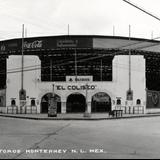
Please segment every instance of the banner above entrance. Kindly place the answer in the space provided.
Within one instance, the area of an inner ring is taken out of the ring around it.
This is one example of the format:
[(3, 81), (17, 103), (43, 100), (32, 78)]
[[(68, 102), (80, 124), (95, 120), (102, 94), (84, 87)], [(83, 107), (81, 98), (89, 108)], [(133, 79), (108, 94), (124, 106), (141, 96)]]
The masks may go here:
[(66, 76), (66, 82), (74, 82), (72, 83), (79, 82), (93, 82), (93, 76)]

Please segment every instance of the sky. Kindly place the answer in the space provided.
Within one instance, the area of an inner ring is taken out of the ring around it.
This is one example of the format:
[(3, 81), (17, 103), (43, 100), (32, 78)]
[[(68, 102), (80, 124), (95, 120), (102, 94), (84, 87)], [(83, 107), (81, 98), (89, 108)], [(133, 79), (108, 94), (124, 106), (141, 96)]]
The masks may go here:
[[(22, 24), (24, 24), (26, 29), (26, 37), (64, 35), (68, 34), (68, 23), (69, 25), (69, 35), (98, 35), (113, 36), (113, 28), (115, 28), (115, 36), (121, 36), (128, 37), (129, 33), (129, 25), (131, 25), (131, 37), (152, 39), (150, 38), (160, 37), (160, 21), (148, 15), (124, 2), (123, 0), (0, 0), (0, 40), (18, 38), (22, 37)], [(129, 0), (132, 2), (152, 13), (158, 17), (160, 17), (160, 0)]]

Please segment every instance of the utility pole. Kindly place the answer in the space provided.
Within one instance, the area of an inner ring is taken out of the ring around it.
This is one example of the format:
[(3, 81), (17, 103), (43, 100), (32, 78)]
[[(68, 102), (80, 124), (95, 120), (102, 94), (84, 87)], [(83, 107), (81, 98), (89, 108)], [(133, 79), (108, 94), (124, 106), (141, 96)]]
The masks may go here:
[[(24, 23), (22, 26), (22, 48), (21, 63), (21, 88), (19, 92), (20, 107), (20, 113), (23, 113), (23, 108), (25, 107), (26, 103), (26, 90), (24, 90)], [(26, 112), (26, 107), (25, 109), (25, 114)]]
[[(129, 47), (129, 91), (131, 91), (131, 51)], [(131, 39), (131, 26), (129, 24), (129, 43)]]
[(77, 70), (77, 52), (75, 47), (75, 71), (76, 81), (77, 79), (77, 73), (78, 75)]
[(152, 30), (151, 36), (151, 40), (155, 39), (154, 38), (154, 32)]
[(21, 71), (22, 69), (21, 74), (21, 90), (25, 89), (24, 88), (24, 25), (23, 23), (22, 30), (22, 53), (21, 66)]
[(27, 38), (27, 28), (25, 28), (25, 38)]
[(70, 34), (70, 25), (68, 23), (68, 37)]
[(113, 26), (113, 36), (115, 36), (115, 26)]
[[(127, 100), (131, 102), (133, 99), (133, 92), (131, 88), (131, 51), (129, 47), (129, 90), (127, 92)], [(129, 43), (131, 39), (131, 27), (129, 24)]]
[(52, 70), (53, 65), (52, 62), (52, 58), (50, 58), (50, 81), (52, 81), (53, 77), (52, 79), (52, 74), (53, 70), (52, 72), (53, 68)]
[(101, 58), (101, 62), (100, 75), (100, 80), (103, 81), (103, 62)]

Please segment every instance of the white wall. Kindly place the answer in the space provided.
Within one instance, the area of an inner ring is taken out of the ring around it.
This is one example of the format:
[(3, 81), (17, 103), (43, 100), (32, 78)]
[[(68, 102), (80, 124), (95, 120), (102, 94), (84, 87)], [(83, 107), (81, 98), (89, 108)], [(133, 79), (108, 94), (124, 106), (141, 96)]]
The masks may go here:
[[(131, 56), (131, 88), (133, 91), (133, 105), (136, 105), (136, 100), (139, 99), (143, 102), (141, 103), (145, 105), (146, 99), (146, 90), (145, 92), (146, 86), (145, 67), (145, 60), (143, 56)], [(123, 104), (121, 105), (125, 105), (126, 97), (127, 90), (129, 89), (129, 56), (125, 56), (121, 55), (123, 56), (115, 56), (114, 60), (113, 61), (113, 82), (114, 82), (116, 86), (116, 90), (113, 92), (115, 92), (117, 97), (122, 97), (122, 100)]]
[[(40, 66), (41, 68), (41, 63), (38, 57), (36, 56), (24, 56), (24, 89), (26, 90), (27, 100), (27, 105), (31, 104), (30, 103), (30, 98), (37, 98), (38, 92), (38, 88), (37, 83), (38, 85), (38, 78), (40, 81), (41, 76), (40, 75), (41, 71)], [(19, 92), (21, 88), (21, 72), (17, 72), (17, 71), (21, 71), (21, 56), (9, 56), (9, 58), (7, 60), (7, 72), (14, 72), (15, 70), (15, 73), (8, 73), (7, 76), (7, 90), (6, 92), (7, 106), (10, 106), (11, 104), (11, 99), (14, 98), (16, 99), (16, 103), (18, 107), (19, 105)], [(35, 69), (38, 68), (40, 69)]]

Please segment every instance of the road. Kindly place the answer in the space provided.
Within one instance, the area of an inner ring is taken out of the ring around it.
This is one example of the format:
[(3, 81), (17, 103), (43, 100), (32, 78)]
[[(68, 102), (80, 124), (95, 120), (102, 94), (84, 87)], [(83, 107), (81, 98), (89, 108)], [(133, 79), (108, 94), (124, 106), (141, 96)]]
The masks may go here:
[(125, 158), (142, 159), (146, 158), (149, 159), (155, 159), (160, 158), (160, 120), (159, 116), (154, 118), (130, 119), (116, 120), (94, 121), (41, 121), (25, 120), (6, 118), (0, 118), (0, 159), (39, 159), (43, 158), (48, 159), (105, 159), (120, 159)]

